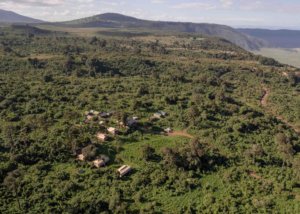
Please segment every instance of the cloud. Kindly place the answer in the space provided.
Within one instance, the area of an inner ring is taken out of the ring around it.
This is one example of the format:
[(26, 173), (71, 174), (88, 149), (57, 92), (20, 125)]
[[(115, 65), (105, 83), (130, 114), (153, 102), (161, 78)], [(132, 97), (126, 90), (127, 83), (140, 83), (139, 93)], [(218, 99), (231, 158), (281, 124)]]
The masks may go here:
[(171, 6), (171, 8), (178, 9), (199, 9), (208, 10), (215, 9), (216, 7), (216, 5), (211, 4), (207, 3), (193, 2), (185, 2), (187, 3), (183, 3), (177, 4), (173, 6)]
[(232, 6), (234, 2), (233, 0), (220, 0), (221, 3), (224, 8), (228, 8)]
[(166, 0), (151, 0), (151, 3), (156, 4), (161, 4), (166, 3)]
[[(237, 1), (238, 9), (250, 12), (261, 13), (272, 13), (287, 14), (299, 14), (300, 8), (300, 3), (298, 2), (287, 1), (279, 0), (267, 0), (263, 1), (259, 0), (250, 1), (242, 0)], [(297, 18), (299, 17), (294, 17)]]
[(138, 17), (138, 18), (159, 20), (178, 21), (206, 22), (215, 23), (244, 25), (246, 23), (251, 23), (258, 26), (263, 24), (268, 25), (284, 23), (283, 26), (290, 25), (299, 25), (300, 15), (299, 17), (300, 5), (300, 0), (0, 0), (0, 9), (11, 10), (20, 14), (40, 19), (52, 21), (59, 21), (75, 19), (107, 12), (115, 12)]
[(34, 6), (52, 6), (61, 5), (65, 3), (67, 1), (63, 0), (2, 0), (1, 4), (2, 3), (10, 3), (23, 5)]

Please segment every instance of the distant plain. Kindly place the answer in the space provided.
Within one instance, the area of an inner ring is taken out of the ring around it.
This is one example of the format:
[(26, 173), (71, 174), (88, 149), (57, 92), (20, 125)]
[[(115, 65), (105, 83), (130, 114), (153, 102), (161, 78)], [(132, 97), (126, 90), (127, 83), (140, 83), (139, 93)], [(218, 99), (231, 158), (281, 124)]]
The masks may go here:
[(300, 68), (300, 48), (289, 49), (287, 48), (263, 48), (258, 51), (254, 51), (255, 54), (259, 54), (264, 56), (273, 58), (277, 60), (282, 63), (287, 64)]

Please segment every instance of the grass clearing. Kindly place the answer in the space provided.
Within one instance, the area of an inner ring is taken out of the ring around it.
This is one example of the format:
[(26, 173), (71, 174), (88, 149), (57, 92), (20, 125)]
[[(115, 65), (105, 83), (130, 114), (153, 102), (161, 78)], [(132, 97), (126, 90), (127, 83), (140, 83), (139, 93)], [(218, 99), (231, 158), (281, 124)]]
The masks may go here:
[(164, 147), (172, 147), (181, 146), (186, 143), (189, 142), (189, 139), (182, 137), (172, 137), (160, 135), (154, 135), (148, 136), (148, 135), (138, 142), (127, 143), (123, 146), (124, 150), (120, 153), (120, 157), (123, 159), (126, 164), (129, 164), (137, 168), (142, 167), (145, 163), (146, 162), (140, 160), (142, 159), (141, 152), (141, 148), (146, 145), (149, 145), (155, 149), (157, 153), (160, 153), (160, 150)]
[(262, 48), (261, 50), (253, 52), (256, 54), (259, 54), (264, 56), (273, 58), (277, 60), (282, 63), (288, 64), (296, 67), (300, 67), (300, 49), (291, 49), (273, 48)]

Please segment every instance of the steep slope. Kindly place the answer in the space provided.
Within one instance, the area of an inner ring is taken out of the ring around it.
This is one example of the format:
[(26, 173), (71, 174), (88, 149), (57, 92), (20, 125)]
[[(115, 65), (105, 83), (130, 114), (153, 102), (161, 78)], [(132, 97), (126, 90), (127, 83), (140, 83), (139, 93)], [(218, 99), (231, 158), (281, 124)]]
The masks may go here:
[(224, 25), (211, 24), (201, 23), (203, 24), (192, 23), (176, 22), (154, 21), (143, 20), (132, 17), (126, 16), (119, 14), (111, 13), (103, 14), (85, 18), (66, 22), (58, 23), (65, 26), (76, 27), (98, 27), (121, 28), (134, 28), (152, 30), (156, 30), (178, 32), (198, 33), (207, 35), (212, 36), (220, 37), (225, 39), (239, 46), (249, 50), (258, 49), (261, 47), (266, 45), (264, 41), (247, 35), (243, 33), (239, 32), (232, 28)]
[(264, 40), (268, 41), (271, 47), (286, 48), (299, 48), (300, 46), (300, 31), (298, 30), (277, 30), (257, 29), (238, 29), (239, 32), (253, 36)]
[(41, 20), (35, 19), (21, 15), (11, 11), (8, 11), (0, 9), (0, 23), (40, 23), (45, 22)]

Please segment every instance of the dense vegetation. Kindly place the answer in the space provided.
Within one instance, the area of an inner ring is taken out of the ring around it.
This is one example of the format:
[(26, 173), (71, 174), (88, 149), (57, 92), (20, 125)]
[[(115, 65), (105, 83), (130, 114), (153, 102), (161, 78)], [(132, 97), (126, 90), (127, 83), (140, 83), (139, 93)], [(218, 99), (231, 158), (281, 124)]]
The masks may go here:
[[(61, 34), (35, 30), (28, 33), (28, 29), (2, 28), (0, 38), (0, 180), (0, 213), (209, 213), (273, 213), (300, 213), (300, 141), (297, 129), (300, 119), (299, 78), (296, 74), (297, 69), (282, 65), (275, 61), (251, 54), (225, 40), (191, 35), (168, 36), (138, 35), (124, 38), (119, 35), (112, 38), (102, 35), (95, 37), (80, 37), (69, 34)], [(108, 165), (98, 169), (93, 167), (90, 162), (75, 160), (79, 150), (91, 160), (100, 155), (110, 156)], [(111, 112), (112, 116), (104, 127), (97, 118), (85, 123), (85, 112), (92, 109), (102, 112)], [(105, 126), (116, 126), (122, 132), (102, 144), (96, 138), (96, 132), (105, 131)], [(134, 116), (141, 118), (135, 128), (119, 127), (115, 120), (123, 121)], [(130, 165), (133, 169), (132, 173), (120, 178), (115, 171), (123, 164)], [(148, 119), (159, 110), (167, 112), (167, 116), (156, 121)], [(267, 87), (270, 94), (266, 108), (260, 104)], [(168, 127), (186, 135), (174, 134), (166, 135), (160, 133)]]

